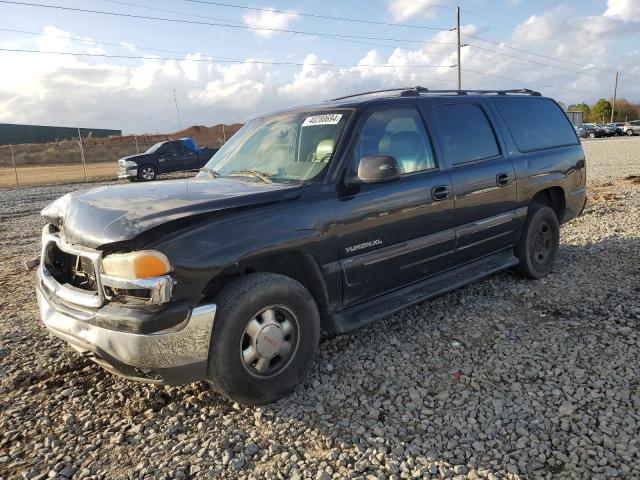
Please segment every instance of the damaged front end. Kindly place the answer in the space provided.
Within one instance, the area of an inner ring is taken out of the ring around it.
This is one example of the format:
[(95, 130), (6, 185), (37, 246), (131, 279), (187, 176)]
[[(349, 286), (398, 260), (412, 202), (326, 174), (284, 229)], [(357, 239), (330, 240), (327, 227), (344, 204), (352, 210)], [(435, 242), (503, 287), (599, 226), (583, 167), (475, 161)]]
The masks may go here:
[[(201, 379), (205, 376), (211, 330), (216, 308), (212, 303), (193, 307), (185, 301), (170, 301), (174, 282), (170, 270), (160, 275), (143, 278), (129, 278), (106, 273), (105, 266), (116, 272), (128, 273), (128, 263), (110, 261), (101, 251), (67, 243), (56, 225), (49, 224), (44, 227), (42, 235), (42, 248), (37, 275), (37, 297), (42, 320), (51, 333), (69, 343), (72, 347), (112, 372), (128, 378), (154, 383), (181, 384)], [(162, 265), (156, 265), (156, 272), (163, 272)]]

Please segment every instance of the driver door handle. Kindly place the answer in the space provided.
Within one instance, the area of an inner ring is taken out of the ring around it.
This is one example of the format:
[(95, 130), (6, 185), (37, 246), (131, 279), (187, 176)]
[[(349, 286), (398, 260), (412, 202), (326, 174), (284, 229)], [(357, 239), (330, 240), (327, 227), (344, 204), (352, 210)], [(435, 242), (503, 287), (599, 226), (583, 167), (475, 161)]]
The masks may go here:
[(446, 185), (437, 186), (432, 188), (431, 193), (432, 199), (435, 201), (440, 201), (448, 199), (450, 197), (451, 191), (450, 187)]

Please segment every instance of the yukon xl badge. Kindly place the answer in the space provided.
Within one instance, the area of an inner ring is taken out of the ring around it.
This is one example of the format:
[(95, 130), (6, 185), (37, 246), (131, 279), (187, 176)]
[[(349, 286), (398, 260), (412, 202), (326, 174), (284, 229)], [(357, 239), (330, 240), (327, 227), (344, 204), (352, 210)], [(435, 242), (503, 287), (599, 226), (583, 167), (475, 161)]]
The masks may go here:
[(368, 248), (375, 246), (381, 245), (383, 244), (382, 240), (378, 239), (362, 243), (357, 245), (346, 247), (345, 249), (347, 253), (351, 253)]

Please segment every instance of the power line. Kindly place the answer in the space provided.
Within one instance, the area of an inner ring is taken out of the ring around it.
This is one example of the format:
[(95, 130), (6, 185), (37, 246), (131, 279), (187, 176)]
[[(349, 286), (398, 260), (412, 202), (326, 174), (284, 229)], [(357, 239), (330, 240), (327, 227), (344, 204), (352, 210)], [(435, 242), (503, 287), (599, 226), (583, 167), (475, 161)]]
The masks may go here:
[[(185, 16), (200, 18), (208, 20), (211, 20), (252, 27), (259, 29), (260, 25), (249, 24), (242, 22), (197, 14), (193, 13), (188, 13), (180, 11), (166, 9), (122, 1), (116, 0), (103, 0), (103, 1), (115, 4), (165, 13), (170, 13)], [(351, 39), (347, 40), (346, 39), (329, 37), (334, 40), (343, 41), (350, 43), (367, 45), (391, 49), (397, 48), (396, 46)]]
[(130, 55), (87, 53), (50, 51), (46, 51), (23, 49), (0, 48), (0, 51), (15, 53), (28, 53), (71, 56), (107, 58), (176, 61), (180, 62), (184, 61), (208, 63), (258, 64), (286, 66), (297, 66), (340, 67), (347, 68), (356, 67), (379, 68), (451, 68), (455, 65), (384, 65), (362, 64), (310, 63), (273, 61), (255, 60), (248, 60), (213, 58), (179, 58), (169, 57)]
[(504, 79), (520, 83), (527, 83), (540, 86), (547, 88), (559, 89), (560, 90), (580, 92), (587, 93), (600, 93), (595, 91), (561, 87), (544, 84), (538, 82), (527, 80), (522, 80), (500, 75), (485, 73), (487, 72), (481, 72), (465, 68), (462, 68), (462, 70), (472, 73), (501, 79)]
[(603, 76), (593, 74), (586, 72), (582, 72), (559, 66), (533, 60), (526, 58), (508, 54), (496, 50), (492, 50), (485, 48), (479, 46), (475, 44), (467, 44), (470, 46), (477, 49), (491, 53), (494, 53), (503, 56), (518, 60), (522, 60), (530, 63), (543, 66), (562, 70), (580, 75), (584, 75), (602, 79), (609, 79)]
[[(160, 49), (158, 48), (135, 45), (128, 42), (111, 42), (94, 40), (94, 39), (69, 36), (65, 35), (57, 35), (6, 28), (0, 28), (1, 31), (24, 34), (27, 35), (47, 37), (63, 39), (86, 44), (87, 43), (98, 45), (108, 45), (123, 48), (128, 48), (141, 49), (159, 52), (171, 53), (185, 55), (189, 55), (197, 52), (189, 52), (167, 49)], [(220, 58), (229, 58), (227, 57), (217, 57)]]
[[(196, 51), (189, 52), (180, 50), (162, 49), (154, 47), (143, 46), (124, 41), (118, 42), (112, 42), (96, 40), (91, 38), (84, 38), (67, 35), (60, 35), (36, 32), (0, 27), (0, 31), (24, 34), (33, 36), (57, 38), (76, 42), (84, 44), (105, 45), (141, 50), (147, 50), (155, 52), (173, 53), (183, 55), (192, 55), (198, 53), (214, 58), (241, 62), (242, 61), (234, 58), (215, 55), (206, 52)], [(430, 56), (433, 58), (440, 58), (444, 59), (450, 57), (450, 55)]]
[(572, 65), (576, 66), (592, 68), (592, 69), (597, 70), (608, 72), (613, 72), (614, 70), (603, 69), (587, 65), (574, 62), (556, 57), (546, 55), (535, 52), (528, 50), (512, 46), (501, 42), (497, 42), (473, 35), (469, 34), (461, 33), (466, 37), (472, 38), (489, 43), (495, 45), (514, 50), (555, 61)]
[(369, 20), (358, 18), (334, 16), (288, 10), (282, 10), (271, 8), (256, 7), (202, 0), (184, 0), (188, 2), (216, 6), (256, 11), (297, 15), (307, 17), (343, 21), (375, 25), (398, 27), (418, 29), (435, 30), (445, 31), (450, 30), (447, 28), (435, 27), (397, 23)]
[(58, 5), (48, 5), (33, 3), (21, 2), (6, 0), (0, 0), (0, 3), (54, 9), (77, 12), (97, 14), (129, 18), (189, 24), (252, 30), (259, 30), (324, 37), (333, 38), (352, 39), (375, 40), (414, 43), (421, 44), (425, 43), (430, 44), (440, 44), (453, 45), (453, 42), (436, 42), (419, 40), (355, 35), (335, 33), (315, 32), (267, 27), (244, 25), (234, 25), (226, 23), (197, 21), (193, 20), (146, 16), (133, 14), (67, 7)]

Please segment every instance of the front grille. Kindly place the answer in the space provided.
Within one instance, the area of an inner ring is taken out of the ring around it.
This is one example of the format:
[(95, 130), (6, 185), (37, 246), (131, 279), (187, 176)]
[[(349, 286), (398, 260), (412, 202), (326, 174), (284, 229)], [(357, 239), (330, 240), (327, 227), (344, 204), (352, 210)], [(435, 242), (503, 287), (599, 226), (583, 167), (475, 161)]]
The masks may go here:
[(62, 285), (67, 284), (80, 289), (95, 292), (97, 291), (96, 273), (93, 261), (87, 257), (66, 252), (60, 249), (56, 243), (50, 243), (47, 248), (46, 254), (44, 260), (46, 268), (56, 281)]

